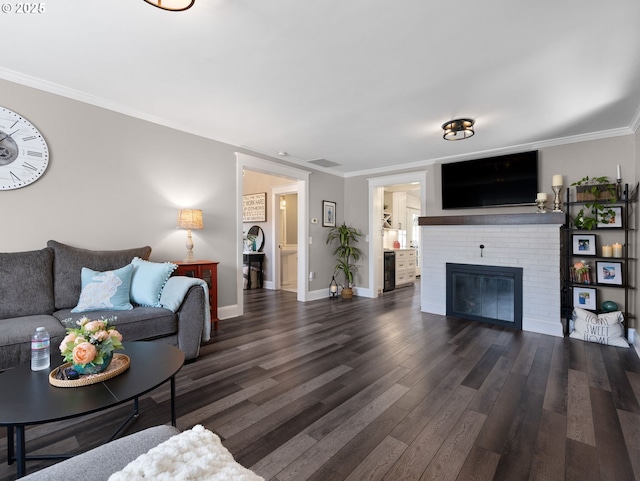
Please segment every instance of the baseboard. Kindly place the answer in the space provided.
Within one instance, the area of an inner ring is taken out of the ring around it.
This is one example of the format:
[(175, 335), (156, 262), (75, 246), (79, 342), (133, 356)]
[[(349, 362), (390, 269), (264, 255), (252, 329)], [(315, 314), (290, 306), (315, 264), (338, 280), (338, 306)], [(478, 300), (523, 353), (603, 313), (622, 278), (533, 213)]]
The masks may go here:
[(557, 337), (564, 337), (562, 322), (559, 320), (556, 322), (545, 321), (536, 319), (531, 319), (523, 318), (522, 325), (523, 331), (533, 332), (543, 334), (549, 335)]
[(228, 306), (218, 307), (218, 319), (227, 319), (239, 316), (239, 307), (236, 303), (236, 305), (232, 305)]
[(328, 288), (325, 288), (316, 290), (313, 291), (309, 291), (307, 299), (309, 301), (319, 300), (321, 299), (328, 298), (329, 296), (329, 290)]
[(638, 336), (636, 330), (633, 328), (629, 328), (628, 331), (628, 340), (629, 344), (635, 348), (636, 352), (640, 358), (640, 336)]
[(365, 297), (372, 298), (377, 297), (373, 295), (373, 291), (371, 289), (367, 288), (357, 287), (353, 287), (354, 295), (361, 297)]

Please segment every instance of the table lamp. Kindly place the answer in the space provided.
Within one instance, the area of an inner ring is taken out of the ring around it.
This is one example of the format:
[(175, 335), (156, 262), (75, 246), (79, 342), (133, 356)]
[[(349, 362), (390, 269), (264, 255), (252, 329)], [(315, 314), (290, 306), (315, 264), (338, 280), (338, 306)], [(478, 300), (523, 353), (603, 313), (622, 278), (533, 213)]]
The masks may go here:
[(184, 260), (186, 262), (191, 262), (194, 260), (193, 251), (194, 244), (192, 238), (191, 229), (203, 229), (203, 223), (202, 210), (198, 209), (180, 209), (178, 215), (177, 228), (183, 229), (187, 229), (187, 243), (186, 241), (187, 254)]

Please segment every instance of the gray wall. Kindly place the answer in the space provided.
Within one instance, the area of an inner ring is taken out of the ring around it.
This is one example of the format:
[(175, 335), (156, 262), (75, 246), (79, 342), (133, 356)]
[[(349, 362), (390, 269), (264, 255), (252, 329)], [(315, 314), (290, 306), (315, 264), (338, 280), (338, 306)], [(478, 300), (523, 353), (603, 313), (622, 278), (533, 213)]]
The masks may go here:
[[(50, 164), (44, 175), (36, 182), (25, 188), (0, 192), (0, 252), (9, 252), (42, 249), (50, 239), (89, 249), (117, 249), (143, 245), (153, 246), (152, 261), (181, 260), (185, 254), (186, 232), (175, 228), (178, 208), (202, 208), (205, 229), (193, 232), (195, 258), (219, 261), (219, 307), (237, 305), (236, 282), (236, 240), (237, 222), (241, 215), (237, 210), (236, 165), (236, 147), (182, 132), (11, 82), (0, 80), (1, 104), (30, 120), (44, 134), (50, 149)], [(343, 179), (310, 169), (310, 187), (311, 217), (320, 217), (322, 197), (328, 192), (339, 204), (343, 203)], [(309, 262), (325, 279), (309, 283), (310, 289), (328, 286), (326, 267), (332, 263), (321, 226), (311, 225), (311, 234), (318, 236), (309, 248)]]

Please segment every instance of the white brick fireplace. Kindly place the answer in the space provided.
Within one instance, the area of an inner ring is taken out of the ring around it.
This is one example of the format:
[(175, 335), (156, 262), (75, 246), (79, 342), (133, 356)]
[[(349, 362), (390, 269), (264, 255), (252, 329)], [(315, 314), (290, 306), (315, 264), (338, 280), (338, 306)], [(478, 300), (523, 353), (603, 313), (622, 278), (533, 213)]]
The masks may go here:
[(564, 223), (564, 214), (515, 214), (466, 216), (420, 217), (421, 233), (421, 311), (446, 315), (446, 263), (452, 263), (514, 267), (523, 268), (523, 313), (522, 330), (562, 337), (560, 261), (561, 247), (561, 227)]

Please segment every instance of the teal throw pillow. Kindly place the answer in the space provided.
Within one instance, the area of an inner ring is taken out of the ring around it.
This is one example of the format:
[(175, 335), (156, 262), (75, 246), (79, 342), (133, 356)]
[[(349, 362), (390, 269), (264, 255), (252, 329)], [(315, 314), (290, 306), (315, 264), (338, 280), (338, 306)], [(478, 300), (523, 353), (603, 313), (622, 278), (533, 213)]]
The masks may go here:
[(76, 307), (71, 310), (71, 312), (84, 312), (102, 310), (131, 310), (133, 307), (130, 301), (130, 290), (133, 267), (131, 264), (116, 270), (100, 272), (84, 267), (81, 269), (81, 291), (80, 298)]
[(167, 281), (173, 272), (177, 267), (177, 265), (169, 262), (157, 263), (147, 261), (138, 257), (134, 257), (131, 264), (133, 268), (130, 297), (132, 302), (137, 305), (153, 307), (161, 307), (160, 300), (160, 296)]

